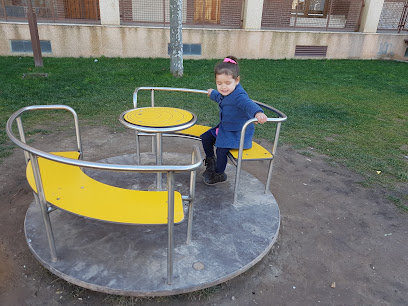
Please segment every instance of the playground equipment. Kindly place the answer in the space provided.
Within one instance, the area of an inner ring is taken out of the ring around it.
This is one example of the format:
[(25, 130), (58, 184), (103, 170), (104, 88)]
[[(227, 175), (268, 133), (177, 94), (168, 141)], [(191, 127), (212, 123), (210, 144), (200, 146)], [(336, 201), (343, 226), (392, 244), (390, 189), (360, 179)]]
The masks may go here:
[[(263, 153), (265, 158), (256, 157), (257, 150), (236, 150), (230, 154), (237, 166), (235, 183), (231, 181), (214, 188), (204, 185), (200, 180), (196, 181), (196, 171), (201, 166), (202, 157), (195, 143), (202, 131), (210, 127), (195, 125), (196, 117), (187, 129), (175, 131), (161, 131), (161, 135), (177, 137), (177, 145), (194, 147), (193, 154), (162, 152), (165, 161), (164, 165), (148, 153), (140, 153), (139, 136), (153, 133), (137, 131), (137, 152), (97, 161), (84, 161), (77, 113), (72, 108), (61, 105), (43, 106), (28, 106), (17, 111), (8, 120), (6, 130), (11, 140), (24, 151), (27, 179), (33, 190), (34, 199), (27, 211), (24, 228), (29, 248), (42, 265), (58, 276), (72, 283), (93, 290), (114, 294), (141, 296), (169, 295), (194, 291), (215, 285), (228, 280), (244, 272), (261, 260), (269, 252), (275, 241), (279, 230), (280, 218), (278, 205), (269, 190), (270, 179), (277, 143), (275, 138), (272, 153)], [(27, 144), (21, 116), (28, 111), (65, 110), (73, 115), (76, 134), (76, 147), (71, 151), (48, 153)], [(270, 161), (267, 186), (241, 168), (242, 160), (254, 160), (265, 159)], [(149, 185), (153, 173), (166, 174), (166, 188), (148, 189), (134, 188)], [(279, 137), (280, 123), (287, 119), (281, 112), (267, 106), (271, 110), (277, 112), (279, 118), (270, 118), (279, 125), (274, 137)], [(136, 89), (134, 98), (139, 90), (152, 90), (152, 107), (154, 107), (154, 91), (165, 89), (149, 87)], [(19, 140), (13, 133), (12, 127), (16, 121), (20, 136)], [(229, 177), (234, 177), (233, 167), (229, 164), (226, 170)], [(184, 89), (169, 89), (173, 90), (205, 93), (201, 91)], [(147, 163), (140, 166), (140, 154)], [(236, 191), (240, 180), (246, 183)], [(185, 241), (179, 240), (183, 233), (187, 233)], [(156, 141), (157, 147), (162, 151), (161, 142)], [(187, 159), (192, 161), (188, 164), (179, 165)]]

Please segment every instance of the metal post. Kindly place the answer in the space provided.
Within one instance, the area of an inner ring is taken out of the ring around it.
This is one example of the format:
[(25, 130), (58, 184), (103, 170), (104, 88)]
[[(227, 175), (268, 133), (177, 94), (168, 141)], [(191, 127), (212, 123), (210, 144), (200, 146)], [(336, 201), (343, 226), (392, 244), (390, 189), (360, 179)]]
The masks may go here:
[[(195, 193), (196, 170), (192, 170), (190, 176), (190, 186), (189, 199), (190, 197), (189, 203), (188, 216), (188, 220), (187, 237), (186, 244), (190, 244), (192, 239), (192, 230), (193, 216), (193, 212)], [(195, 149), (192, 154), (192, 164), (194, 164), (195, 160)]]
[[(156, 146), (154, 137), (152, 137), (152, 143), (151, 152), (154, 154), (156, 152), (157, 148)], [(154, 107), (155, 105), (154, 89), (152, 89), (151, 92), (151, 107)]]
[(279, 137), (280, 134), (281, 122), (279, 122), (276, 129), (274, 143), (272, 151), (272, 158), (273, 158), (270, 163), (268, 172), (267, 181), (265, 187), (265, 192), (266, 194), (269, 190), (269, 188), (271, 180), (272, 175), (273, 165), (275, 158), (275, 156), (277, 149)]
[(296, 7), (295, 10), (295, 18), (293, 27), (296, 28), (297, 21), (298, 11)]
[(249, 124), (256, 121), (256, 119), (249, 119), (243, 126), (241, 130), (240, 140), (240, 144), (238, 154), (238, 160), (236, 170), (235, 186), (234, 191), (234, 195), (233, 204), (236, 204), (238, 195), (238, 189), (242, 164), (242, 160), (244, 143), (246, 129)]
[[(161, 133), (156, 133), (156, 165), (162, 165), (162, 137)], [(159, 172), (157, 174), (157, 189), (158, 191), (162, 190), (162, 174), (163, 173)]]
[(74, 118), (75, 129), (76, 135), (77, 145), (77, 149), (80, 154), (80, 159), (82, 160), (84, 156), (83, 155), (82, 144), (80, 132), (78, 116), (77, 116), (76, 112), (71, 112)]
[(36, 67), (43, 67), (43, 61), (41, 51), (40, 43), (37, 24), (35, 11), (34, 13), (31, 0), (28, 0), (28, 8), (27, 15), (29, 26), (30, 33), (33, 52), (35, 64)]
[(48, 213), (48, 209), (42, 182), (38, 160), (36, 155), (30, 153), (30, 158), (36, 186), (37, 192), (34, 196), (37, 202), (37, 194), (38, 196), (38, 202), (40, 206), (45, 228), (46, 229), (47, 237), (50, 249), (51, 261), (53, 262), (57, 262), (57, 255), (55, 243), (50, 218)]
[(167, 179), (168, 201), (168, 238), (167, 261), (167, 284), (171, 285), (173, 282), (173, 267), (174, 245), (174, 172), (170, 171), (167, 174)]
[(399, 33), (404, 29), (406, 22), (408, 18), (408, 1), (405, 1), (405, 3), (402, 12), (397, 29), (397, 33)]
[(140, 149), (139, 138), (138, 131), (135, 131), (136, 145), (136, 153), (137, 163), (138, 165), (142, 164), (140, 162)]
[[(19, 133), (20, 137), (20, 140), (24, 143), (26, 143), (26, 141), (23, 127), (21, 119), (21, 117), (19, 117), (16, 119)], [(24, 154), (26, 165), (28, 164), (29, 160), (29, 156), (28, 152), (24, 150)]]
[(152, 88), (151, 93), (151, 107), (154, 107), (155, 105), (154, 91)]
[(327, 16), (326, 31), (327, 31), (329, 27), (330, 17), (331, 19), (332, 10), (333, 2), (335, 1), (330, 1), (330, 5), (328, 17)]
[(238, 157), (238, 160), (236, 168), (236, 173), (235, 184), (234, 193), (233, 204), (236, 204), (238, 195), (239, 182), (240, 180), (240, 175), (242, 164), (243, 146), (240, 146)]

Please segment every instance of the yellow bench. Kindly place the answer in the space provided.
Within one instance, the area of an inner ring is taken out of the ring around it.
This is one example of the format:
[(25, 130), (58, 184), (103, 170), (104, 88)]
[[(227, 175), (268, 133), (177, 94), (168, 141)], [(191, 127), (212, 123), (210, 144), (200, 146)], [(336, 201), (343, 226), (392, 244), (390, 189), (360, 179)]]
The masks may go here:
[[(80, 167), (65, 164), (39, 157), (38, 161), (41, 172), (42, 183), (44, 187), (45, 197), (50, 204), (61, 209), (80, 216), (98, 220), (118, 223), (137, 224), (167, 224), (168, 215), (168, 195), (167, 191), (149, 191), (131, 190), (107, 185), (95, 180), (84, 173)], [(181, 223), (184, 219), (184, 213), (181, 194), (178, 192), (174, 192), (174, 223)], [(26, 173), (27, 179), (32, 189), (37, 193), (37, 189), (33, 173), (31, 161), (27, 164)], [(56, 152), (52, 154), (73, 159), (79, 159), (79, 152)]]
[[(168, 229), (167, 262), (167, 283), (171, 284), (173, 280), (174, 234), (174, 223), (179, 223), (185, 220), (183, 201), (188, 201), (187, 244), (191, 242), (196, 169), (200, 167), (202, 163), (199, 149), (195, 145), (191, 164), (185, 165), (148, 165), (144, 166), (136, 165), (108, 164), (81, 160), (82, 147), (77, 114), (71, 107), (63, 105), (37, 105), (24, 107), (11, 115), (6, 125), (6, 132), (10, 139), (18, 146), (23, 149), (26, 163), (26, 177), (34, 192), (35, 203), (40, 207), (50, 249), (51, 261), (57, 261), (57, 254), (50, 215), (54, 208), (58, 208), (73, 214), (96, 220), (118, 223), (131, 224), (166, 224)], [(27, 145), (20, 115), (28, 111), (39, 110), (54, 110), (56, 109), (70, 111), (74, 117), (77, 145), (77, 151), (47, 153)], [(96, 181), (83, 172), (81, 168), (129, 172), (152, 173), (167, 173), (167, 191), (150, 191), (130, 190), (112, 186)], [(189, 195), (183, 196), (174, 190), (174, 175), (180, 172), (190, 172), (190, 182)], [(15, 137), (12, 127), (16, 121), (20, 138)]]

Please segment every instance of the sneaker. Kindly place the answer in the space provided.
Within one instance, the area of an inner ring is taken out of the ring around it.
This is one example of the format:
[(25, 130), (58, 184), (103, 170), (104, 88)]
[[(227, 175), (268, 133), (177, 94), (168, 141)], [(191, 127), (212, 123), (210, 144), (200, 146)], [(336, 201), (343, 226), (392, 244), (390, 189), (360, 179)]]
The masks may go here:
[(210, 157), (206, 157), (204, 160), (204, 164), (206, 167), (206, 169), (202, 174), (203, 177), (209, 177), (211, 173), (215, 172), (216, 161), (214, 156)]
[(209, 175), (205, 177), (204, 178), (204, 183), (208, 185), (213, 185), (219, 183), (224, 182), (227, 180), (227, 176), (226, 173), (219, 173), (213, 172)]

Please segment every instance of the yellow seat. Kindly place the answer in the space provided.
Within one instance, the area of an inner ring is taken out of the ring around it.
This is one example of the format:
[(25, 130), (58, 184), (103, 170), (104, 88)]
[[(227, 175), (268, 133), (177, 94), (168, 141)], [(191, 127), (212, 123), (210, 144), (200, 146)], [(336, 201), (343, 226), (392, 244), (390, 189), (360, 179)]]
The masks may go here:
[(197, 124), (187, 129), (176, 132), (178, 134), (190, 135), (191, 136), (200, 137), (200, 135), (204, 133), (210, 129), (212, 127), (200, 125)]
[[(60, 163), (42, 158), (38, 158), (42, 181), (46, 199), (52, 205), (80, 216), (109, 222), (135, 224), (167, 224), (168, 214), (168, 204), (167, 206), (168, 195), (167, 191), (148, 191), (130, 190), (112, 186), (96, 181), (84, 173), (79, 167)], [(181, 194), (175, 191), (174, 200), (174, 222), (178, 223), (184, 220), (184, 213)], [(26, 171), (27, 180), (34, 191), (37, 192), (32, 169), (31, 162), (29, 162)], [(79, 159), (79, 152), (56, 152), (51, 154), (53, 154), (68, 158)]]
[[(253, 160), (268, 159), (272, 159), (272, 154), (267, 150), (263, 147), (257, 143), (253, 141), (252, 144), (252, 148), (243, 150), (243, 154), (242, 159), (245, 160)], [(228, 152), (234, 157), (232, 158), (238, 159), (238, 155), (239, 151), (238, 149), (232, 149)]]
[[(242, 160), (253, 160), (268, 159), (272, 159), (272, 154), (267, 150), (263, 147), (257, 143), (253, 141), (252, 144), (252, 148), (243, 150), (243, 155)], [(198, 137), (202, 134), (209, 130), (212, 127), (200, 125), (194, 125), (193, 127), (177, 132), (178, 134), (189, 135), (194, 137)], [(238, 159), (238, 149), (233, 149), (229, 151), (231, 155), (234, 159)]]

